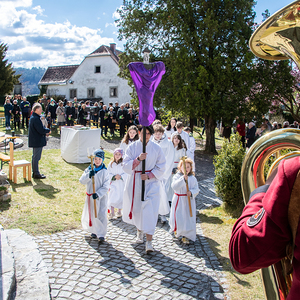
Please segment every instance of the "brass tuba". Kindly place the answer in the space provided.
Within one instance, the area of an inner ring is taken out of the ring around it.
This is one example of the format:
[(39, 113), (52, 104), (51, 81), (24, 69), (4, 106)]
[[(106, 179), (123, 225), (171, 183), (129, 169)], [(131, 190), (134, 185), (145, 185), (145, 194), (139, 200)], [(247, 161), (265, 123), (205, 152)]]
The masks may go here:
[[(265, 21), (261, 25), (253, 34), (250, 40), (250, 46), (251, 50), (257, 57), (269, 60), (279, 60), (292, 59), (300, 69), (300, 0), (293, 2), (280, 10)], [(278, 155), (279, 151), (287, 148), (300, 150), (300, 130), (289, 128), (274, 131), (262, 137), (252, 145), (245, 157), (241, 173), (242, 190), (245, 202), (247, 202), (252, 191), (265, 183), (264, 174), (264, 164), (271, 155)], [(264, 286), (265, 295), (267, 299), (280, 300), (287, 298), (292, 282), (292, 275), (287, 275), (283, 269), (284, 262), (281, 261), (271, 266), (261, 270), (261, 274)], [(294, 152), (279, 158), (270, 169), (276, 168), (280, 160), (290, 158), (300, 154), (300, 152)]]

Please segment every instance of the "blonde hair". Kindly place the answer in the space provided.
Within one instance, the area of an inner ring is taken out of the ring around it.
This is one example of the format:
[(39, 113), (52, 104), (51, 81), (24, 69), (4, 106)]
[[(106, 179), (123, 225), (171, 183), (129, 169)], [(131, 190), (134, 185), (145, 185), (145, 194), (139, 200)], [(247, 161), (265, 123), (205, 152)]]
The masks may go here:
[[(187, 174), (188, 176), (193, 175), (195, 176), (195, 173), (193, 171), (193, 161), (189, 158), (185, 159), (185, 161), (186, 165), (188, 163), (190, 164), (191, 168), (190, 172)], [(178, 172), (181, 172), (181, 168), (183, 165), (183, 160), (179, 160), (181, 161), (179, 162), (177, 168)]]

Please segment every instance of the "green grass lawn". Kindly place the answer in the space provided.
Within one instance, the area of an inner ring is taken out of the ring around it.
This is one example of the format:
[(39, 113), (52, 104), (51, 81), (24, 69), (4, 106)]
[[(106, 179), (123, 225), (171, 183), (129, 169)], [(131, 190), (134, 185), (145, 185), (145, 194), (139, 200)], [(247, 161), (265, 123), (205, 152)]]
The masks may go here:
[[(71, 164), (64, 161), (60, 154), (60, 149), (53, 150), (43, 150), (42, 157), (40, 164), (40, 171), (48, 177), (43, 180), (32, 179), (32, 182), (24, 181), (23, 176), (22, 168), (18, 168), (18, 184), (12, 184), (10, 189), (12, 197), (10, 202), (0, 203), (0, 222), (5, 229), (12, 228), (20, 228), (33, 235), (48, 234), (56, 232), (80, 227), (81, 215), (85, 199), (85, 186), (79, 183), (79, 179), (88, 164)], [(31, 161), (32, 150), (26, 151), (15, 151), (15, 159), (25, 159)], [(113, 154), (106, 152), (105, 164), (107, 165)], [(8, 164), (3, 169), (8, 175)]]

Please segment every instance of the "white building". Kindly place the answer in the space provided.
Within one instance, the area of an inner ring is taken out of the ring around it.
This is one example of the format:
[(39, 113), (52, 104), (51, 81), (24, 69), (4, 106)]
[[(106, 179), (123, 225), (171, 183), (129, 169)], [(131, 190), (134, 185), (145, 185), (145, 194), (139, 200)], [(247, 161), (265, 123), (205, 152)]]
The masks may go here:
[(49, 67), (38, 84), (40, 86), (46, 86), (47, 90), (46, 94), (49, 96), (62, 95), (69, 100), (73, 100), (75, 96), (79, 99), (89, 99), (102, 100), (106, 104), (118, 101), (120, 105), (121, 103), (130, 102), (131, 98), (129, 94), (133, 90), (128, 86), (127, 81), (117, 76), (119, 72), (119, 56), (122, 52), (116, 49), (116, 44), (110, 44), (110, 47), (103, 45), (84, 58), (80, 65), (61, 66)]

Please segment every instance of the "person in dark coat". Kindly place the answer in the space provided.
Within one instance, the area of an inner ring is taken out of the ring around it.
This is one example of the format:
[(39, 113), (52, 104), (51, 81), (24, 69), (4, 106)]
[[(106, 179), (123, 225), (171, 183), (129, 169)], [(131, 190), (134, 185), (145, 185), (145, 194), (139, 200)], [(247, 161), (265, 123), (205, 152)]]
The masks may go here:
[(107, 106), (105, 105), (103, 105), (102, 110), (101, 108), (99, 112), (100, 122), (101, 134), (103, 137), (103, 133), (106, 137), (107, 135), (108, 119), (108, 115)]
[(51, 101), (47, 108), (46, 113), (48, 114), (49, 111), (51, 114), (52, 125), (55, 122), (56, 118), (56, 110), (58, 105), (56, 103), (54, 99), (51, 99)]
[(78, 118), (78, 123), (81, 125), (86, 126), (87, 122), (88, 112), (86, 110), (86, 104), (82, 104), (80, 111), (79, 109)]
[(11, 129), (10, 126), (11, 115), (13, 108), (13, 106), (12, 106), (10, 98), (7, 98), (4, 105), (5, 120), (6, 130), (10, 130)]
[(13, 103), (13, 108), (12, 112), (14, 119), (13, 117), (14, 123), (14, 128), (16, 131), (17, 125), (19, 130), (20, 130), (20, 120), (21, 110), (17, 100), (14, 100)]
[(41, 120), (41, 115), (43, 111), (42, 106), (38, 103), (33, 104), (33, 112), (29, 122), (28, 141), (28, 146), (33, 149), (32, 162), (32, 166), (33, 178), (38, 179), (43, 179), (47, 177), (40, 173), (38, 164), (41, 157), (43, 147), (46, 146), (47, 141), (46, 140), (46, 135), (48, 135), (52, 132), (49, 129), (44, 127)]
[(255, 140), (256, 128), (254, 123), (252, 122), (250, 122), (248, 126), (246, 137), (247, 142), (246, 147), (249, 148), (250, 148), (252, 144), (253, 144)]
[(127, 112), (124, 108), (124, 106), (123, 103), (117, 113), (117, 118), (120, 128), (120, 137), (123, 138), (125, 134), (125, 127), (127, 123)]
[(65, 109), (66, 118), (67, 126), (74, 126), (75, 112), (75, 107), (73, 106), (71, 101), (68, 101), (67, 105)]
[(24, 122), (26, 122), (26, 127), (28, 130), (28, 122), (30, 115), (30, 109), (31, 107), (29, 102), (28, 102), (26, 97), (23, 97), (23, 100), (20, 105), (21, 110), (22, 114), (22, 127), (24, 130)]
[(113, 110), (113, 107), (110, 107), (110, 109), (108, 113), (109, 114), (108, 121), (108, 126), (110, 129), (110, 133), (113, 137), (114, 136), (114, 132), (116, 123), (116, 118), (117, 118), (116, 114)]
[(127, 127), (127, 131), (129, 127), (135, 124), (134, 123), (135, 116), (133, 112), (132, 108), (129, 108), (127, 116), (127, 121), (126, 119)]

